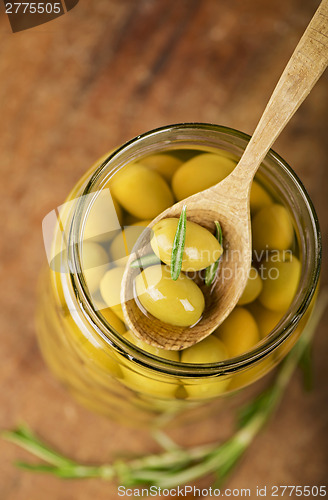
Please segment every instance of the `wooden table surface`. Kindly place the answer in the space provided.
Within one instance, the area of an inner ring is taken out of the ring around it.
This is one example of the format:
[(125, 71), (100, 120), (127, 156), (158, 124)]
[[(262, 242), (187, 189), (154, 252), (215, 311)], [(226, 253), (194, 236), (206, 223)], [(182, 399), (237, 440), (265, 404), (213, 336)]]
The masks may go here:
[[(206, 0), (82, 0), (67, 14), (41, 26), (13, 34), (1, 2), (0, 13), (0, 207), (1, 211), (0, 368), (0, 428), (11, 428), (23, 420), (54, 446), (79, 461), (102, 463), (122, 452), (140, 453), (159, 450), (146, 432), (128, 429), (89, 412), (76, 404), (48, 371), (39, 353), (34, 330), (35, 291), (38, 272), (45, 258), (41, 233), (41, 218), (62, 202), (70, 189), (92, 162), (108, 150), (140, 133), (161, 125), (186, 121), (214, 122), (251, 133), (282, 70), (300, 36), (319, 3), (315, 0), (232, 0), (228, 1)], [(310, 393), (303, 393), (300, 375), (295, 375), (280, 408), (264, 432), (259, 436), (226, 485), (231, 488), (251, 488), (254, 499), (256, 485), (322, 485), (327, 481), (327, 420), (328, 340), (327, 313), (317, 332), (314, 344), (315, 389)], [(318, 211), (325, 243), (327, 239), (327, 73), (322, 78), (275, 145), (275, 149), (287, 160), (304, 182)], [(0, 439), (0, 500), (106, 500), (118, 498), (117, 485), (96, 480), (70, 481), (18, 471), (12, 464), (15, 459), (30, 459), (29, 454)], [(187, 445), (197, 442), (209, 442), (219, 436), (220, 420), (214, 417), (198, 436), (189, 429), (180, 433), (180, 441)], [(327, 284), (327, 271), (324, 267), (321, 284)], [(200, 482), (204, 488), (210, 484), (207, 478)]]

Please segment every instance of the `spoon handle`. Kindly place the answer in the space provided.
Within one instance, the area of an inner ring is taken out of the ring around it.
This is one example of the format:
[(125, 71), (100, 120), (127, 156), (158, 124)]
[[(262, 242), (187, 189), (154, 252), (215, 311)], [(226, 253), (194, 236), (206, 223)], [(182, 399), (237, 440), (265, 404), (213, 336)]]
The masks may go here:
[(279, 80), (250, 141), (240, 161), (230, 177), (234, 177), (234, 181), (251, 181), (262, 161), (274, 142), (311, 90), (327, 66), (328, 62), (328, 0), (323, 0), (304, 33)]

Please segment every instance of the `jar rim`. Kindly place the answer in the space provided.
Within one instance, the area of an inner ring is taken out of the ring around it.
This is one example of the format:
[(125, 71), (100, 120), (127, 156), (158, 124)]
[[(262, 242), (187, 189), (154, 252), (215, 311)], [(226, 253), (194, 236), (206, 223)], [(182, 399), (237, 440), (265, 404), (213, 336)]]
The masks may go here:
[[(126, 153), (131, 154), (130, 150), (150, 139), (156, 139), (167, 135), (165, 142), (169, 149), (171, 142), (169, 138), (172, 134), (176, 136), (179, 132), (181, 137), (187, 132), (213, 133), (217, 135), (223, 134), (228, 137), (242, 141), (244, 148), (250, 139), (249, 135), (233, 128), (207, 123), (194, 122), (168, 125), (154, 129), (137, 136), (125, 143), (110, 154), (95, 171), (85, 186), (78, 200), (72, 220), (69, 236), (70, 243), (68, 255), (71, 281), (75, 295), (81, 311), (92, 327), (102, 338), (106, 342), (130, 360), (159, 372), (177, 376), (192, 377), (227, 375), (248, 367), (264, 358), (273, 352), (291, 335), (310, 304), (318, 282), (321, 263), (321, 237), (318, 219), (314, 206), (304, 186), (296, 174), (286, 161), (277, 154), (274, 150), (270, 149), (262, 163), (270, 161), (288, 176), (295, 192), (301, 195), (302, 203), (310, 219), (312, 232), (308, 228), (305, 244), (310, 245), (311, 236), (314, 256), (311, 269), (302, 267), (302, 273), (297, 292), (290, 307), (281, 320), (270, 333), (250, 350), (238, 356), (214, 363), (193, 364), (177, 362), (159, 357), (149, 353), (132, 344), (112, 328), (102, 315), (96, 309), (90, 296), (82, 273), (77, 271), (81, 268), (81, 253), (83, 225), (83, 215), (86, 209), (86, 201), (93, 202), (99, 192), (95, 191), (95, 195), (90, 201), (90, 193), (104, 181), (104, 173), (107, 180), (132, 159), (120, 164), (121, 159)], [(302, 286), (307, 276), (305, 291)], [(114, 164), (118, 158), (118, 165)]]

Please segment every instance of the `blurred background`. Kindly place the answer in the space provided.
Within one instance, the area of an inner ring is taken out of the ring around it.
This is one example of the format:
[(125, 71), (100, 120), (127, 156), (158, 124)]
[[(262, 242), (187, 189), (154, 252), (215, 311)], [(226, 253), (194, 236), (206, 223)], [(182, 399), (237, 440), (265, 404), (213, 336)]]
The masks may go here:
[[(251, 134), (286, 63), (311, 17), (319, 4), (319, 0), (276, 0), (270, 3), (259, 0), (96, 0), (82, 0), (68, 13), (40, 26), (13, 34), (2, 2), (0, 8), (0, 219), (1, 223), (0, 258), (1, 287), (0, 292), (0, 429), (11, 428), (21, 421), (26, 422), (53, 446), (79, 461), (102, 463), (123, 452), (139, 454), (159, 450), (146, 432), (128, 429), (89, 412), (76, 404), (45, 367), (37, 346), (34, 325), (37, 277), (41, 266), (46, 262), (41, 233), (41, 221), (46, 214), (62, 203), (72, 186), (98, 157), (140, 133), (162, 125), (190, 121), (211, 122), (239, 129)], [(327, 312), (314, 340), (314, 391), (304, 394), (299, 374), (295, 376), (277, 413), (265, 431), (260, 435), (225, 486), (232, 488), (252, 488), (254, 492), (257, 485), (319, 485), (325, 483), (328, 460), (327, 353)], [(305, 184), (318, 212), (325, 244), (327, 240), (327, 148), (328, 85), (326, 72), (273, 147), (293, 168)], [(12, 445), (0, 440), (0, 496), (1, 500), (110, 499), (118, 498), (116, 486), (96, 480), (68, 481), (22, 472), (12, 466), (15, 459), (30, 459), (29, 455)], [(215, 440), (219, 436), (220, 418), (212, 418), (198, 436), (188, 429), (179, 433), (179, 441), (186, 445)], [(322, 274), (322, 285), (328, 284), (326, 258)], [(212, 483), (206, 478), (200, 482), (206, 488)]]

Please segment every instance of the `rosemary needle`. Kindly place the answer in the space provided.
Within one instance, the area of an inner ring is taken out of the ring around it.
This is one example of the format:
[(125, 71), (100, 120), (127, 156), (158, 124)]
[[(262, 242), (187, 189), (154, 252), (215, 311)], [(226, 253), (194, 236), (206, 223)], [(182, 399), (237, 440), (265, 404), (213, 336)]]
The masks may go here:
[(186, 214), (186, 205), (184, 205), (180, 216), (176, 232), (173, 243), (171, 258), (171, 276), (174, 281), (176, 281), (180, 275), (182, 264), (185, 243), (186, 231), (186, 221), (187, 223)]
[[(222, 255), (217, 259), (218, 260), (206, 268), (205, 275), (205, 285), (210, 286), (213, 282), (215, 278), (219, 264), (220, 259)], [(218, 240), (222, 248), (223, 235), (222, 234), (222, 229), (219, 222), (215, 220), (216, 230), (216, 237)]]

